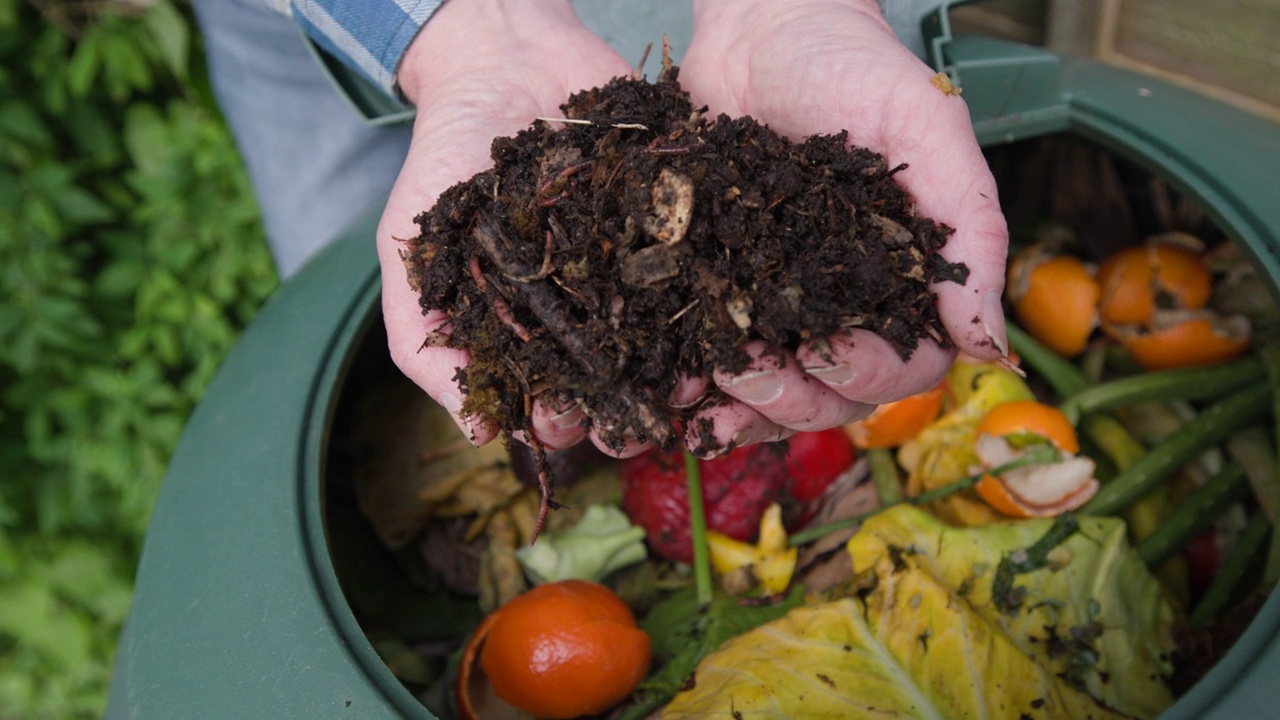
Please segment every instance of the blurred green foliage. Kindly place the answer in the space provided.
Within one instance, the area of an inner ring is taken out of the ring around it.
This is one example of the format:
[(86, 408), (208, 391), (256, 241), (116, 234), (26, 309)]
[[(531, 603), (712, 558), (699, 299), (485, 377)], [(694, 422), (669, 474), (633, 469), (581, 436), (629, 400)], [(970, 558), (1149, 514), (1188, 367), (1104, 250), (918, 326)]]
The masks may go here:
[(98, 717), (104, 705), (116, 639), (129, 605), (133, 573), (153, 499), (186, 419), (238, 334), (277, 284), (249, 186), (230, 137), (212, 102), (190, 8), (167, 1), (124, 5), (0, 0), (0, 719)]

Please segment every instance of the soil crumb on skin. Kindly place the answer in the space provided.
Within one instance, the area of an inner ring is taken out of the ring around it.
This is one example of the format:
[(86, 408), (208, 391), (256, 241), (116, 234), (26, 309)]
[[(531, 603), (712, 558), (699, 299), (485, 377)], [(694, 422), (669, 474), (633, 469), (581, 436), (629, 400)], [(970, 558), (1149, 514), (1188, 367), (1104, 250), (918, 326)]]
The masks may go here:
[(845, 133), (791, 142), (751, 118), (706, 117), (690, 103), (669, 63), (654, 84), (633, 76), (573, 95), (561, 109), (569, 123), (545, 121), (492, 143), (493, 168), (447, 190), (432, 209), (416, 218), (422, 235), (407, 241), (404, 258), (423, 309), (442, 309), (452, 318), (444, 333), (424, 341), (468, 349), (472, 360), (457, 376), (467, 394), (462, 412), (493, 421), (508, 436), (529, 428), (533, 398), (549, 399), (566, 408), (578, 403), (604, 442), (619, 450), (630, 436), (671, 450), (695, 408), (672, 408), (668, 401), (679, 377), (704, 375), (713, 367), (740, 372), (748, 361), (742, 344), (757, 339), (788, 350), (847, 328), (863, 328), (884, 337), (907, 359), (923, 337), (949, 346), (929, 285), (936, 280), (964, 283), (969, 271), (937, 254), (952, 230), (915, 214), (912, 199), (892, 177), (899, 169), (869, 150), (848, 147)]

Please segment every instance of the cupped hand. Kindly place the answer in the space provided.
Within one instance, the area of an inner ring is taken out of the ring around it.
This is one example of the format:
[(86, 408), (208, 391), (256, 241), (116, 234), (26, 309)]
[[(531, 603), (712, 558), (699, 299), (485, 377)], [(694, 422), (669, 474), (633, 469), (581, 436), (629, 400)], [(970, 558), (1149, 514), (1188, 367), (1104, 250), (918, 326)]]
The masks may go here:
[(907, 163), (895, 176), (914, 197), (917, 212), (955, 229), (941, 253), (948, 261), (965, 263), (970, 271), (965, 285), (945, 281), (935, 284), (939, 313), (955, 347), (946, 349), (924, 340), (905, 363), (885, 340), (866, 331), (852, 330), (813, 342), (790, 355), (762, 346), (749, 346), (756, 362), (737, 376), (715, 373), (715, 384), (739, 402), (706, 411), (720, 443), (740, 444), (782, 437), (796, 430), (820, 430), (863, 416), (880, 403), (899, 399), (936, 385), (958, 350), (985, 360), (1006, 354), (1005, 326), (1000, 302), (1008, 237), (994, 181), (975, 138), (965, 103), (958, 94), (945, 92), (932, 82), (935, 73), (899, 42), (871, 0), (695, 0), (695, 34), (681, 66), (680, 80), (695, 102), (731, 116), (751, 115), (791, 139), (848, 130), (850, 143), (885, 155), (890, 166)]
[[(493, 439), (497, 429), (461, 414), (462, 394), (455, 379), (458, 368), (468, 364), (467, 352), (447, 347), (423, 347), (427, 336), (444, 324), (445, 315), (438, 311), (422, 312), (417, 292), (410, 288), (401, 255), (404, 241), (420, 234), (414, 218), (432, 207), (443, 190), (491, 166), (490, 148), (493, 137), (513, 135), (539, 117), (559, 117), (559, 107), (573, 92), (601, 85), (632, 70), (624, 59), (581, 24), (568, 1), (507, 2), (503, 0), (468, 0), (445, 3), (413, 42), (402, 61), (397, 80), (406, 97), (418, 107), (408, 155), (390, 195), (376, 233), (383, 285), (382, 303), (391, 356), (399, 368), (449, 412), (475, 444)], [(566, 447), (584, 439), (580, 410), (538, 404), (533, 411), (533, 433), (549, 448)]]

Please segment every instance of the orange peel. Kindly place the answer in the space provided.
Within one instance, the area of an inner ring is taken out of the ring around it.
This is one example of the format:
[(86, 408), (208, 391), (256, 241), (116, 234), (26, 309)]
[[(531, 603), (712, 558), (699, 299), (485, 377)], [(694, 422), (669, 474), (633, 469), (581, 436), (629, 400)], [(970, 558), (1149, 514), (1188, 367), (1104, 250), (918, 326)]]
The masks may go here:
[(1078, 456), (1079, 444), (1075, 431), (1066, 415), (1054, 407), (1030, 400), (1004, 403), (993, 408), (978, 424), (975, 453), (984, 467), (989, 469), (1013, 462), (1025, 455), (1025, 450), (1014, 446), (1016, 441), (1029, 440), (1034, 443), (1048, 442), (1063, 455), (1057, 462), (1022, 466), (997, 475), (984, 474), (974, 487), (975, 492), (996, 511), (1009, 517), (1022, 518), (1053, 516), (1080, 507), (1098, 491), (1099, 485), (1094, 476), (1095, 465), (1088, 457)]
[(1027, 333), (1063, 357), (1073, 357), (1083, 352), (1098, 322), (1098, 304), (1102, 291), (1090, 268), (1074, 256), (1055, 253), (1042, 243), (1029, 247), (1018, 253), (1009, 264), (1007, 282), (1007, 296), (1018, 319)]
[(1250, 347), (1252, 335), (1250, 322), (1242, 316), (1223, 317), (1209, 311), (1163, 311), (1157, 313), (1151, 327), (1119, 326), (1113, 329), (1114, 336), (1140, 366), (1147, 370), (1164, 370), (1207, 366), (1227, 361), (1241, 355)]
[(1099, 312), (1104, 329), (1111, 325), (1146, 325), (1152, 322), (1159, 309), (1197, 309), (1205, 307), (1212, 292), (1212, 273), (1205, 256), (1192, 244), (1199, 242), (1189, 235), (1173, 234), (1150, 238), (1144, 244), (1123, 249), (1112, 254), (1099, 266), (1098, 281), (1101, 288)]
[(880, 449), (896, 447), (911, 439), (938, 417), (943, 405), (946, 393), (946, 383), (945, 379), (935, 387), (900, 400), (880, 405), (867, 417), (843, 426), (843, 430), (854, 446), (860, 449)]

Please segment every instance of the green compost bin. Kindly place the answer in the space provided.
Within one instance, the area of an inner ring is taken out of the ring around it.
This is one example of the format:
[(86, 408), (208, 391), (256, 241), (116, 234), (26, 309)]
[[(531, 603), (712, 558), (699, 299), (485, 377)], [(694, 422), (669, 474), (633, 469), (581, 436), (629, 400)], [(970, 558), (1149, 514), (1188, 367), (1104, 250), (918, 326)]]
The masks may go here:
[[(375, 653), (344, 599), (327, 549), (322, 502), (326, 449), (337, 401), (361, 337), (380, 322), (378, 273), (373, 240), (376, 215), (368, 216), (282, 288), (261, 313), (227, 360), (189, 423), (163, 484), (141, 558), (133, 607), (119, 644), (107, 718), (431, 718), (431, 714), (399, 683)], [(1249, 254), (1275, 295), (1280, 279), (1280, 127), (1163, 82), (1090, 61), (1063, 58), (1042, 50), (981, 38), (951, 37), (944, 13), (927, 28), (935, 62), (963, 88), (979, 139), (988, 146), (1051, 134), (1082, 136), (1145, 167), (1200, 204), (1221, 229)], [(1202, 681), (1161, 717), (1172, 720), (1274, 717), (1274, 685), (1280, 674), (1280, 594), (1273, 593), (1244, 636)]]

